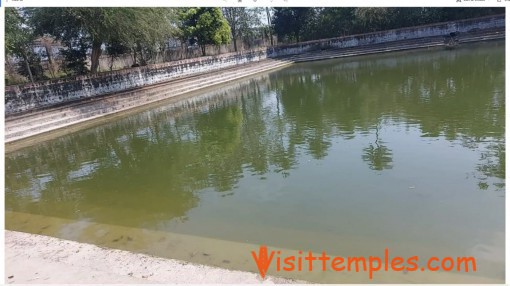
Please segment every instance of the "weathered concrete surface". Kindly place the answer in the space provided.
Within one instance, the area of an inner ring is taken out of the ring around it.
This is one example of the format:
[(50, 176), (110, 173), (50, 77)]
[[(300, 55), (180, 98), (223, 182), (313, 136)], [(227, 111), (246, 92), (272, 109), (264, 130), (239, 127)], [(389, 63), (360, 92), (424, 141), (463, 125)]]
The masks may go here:
[[(276, 272), (274, 263), (268, 271), (274, 275), (268, 275), (264, 281), (254, 272), (231, 270), (186, 262), (181, 260), (162, 258), (121, 250), (96, 246), (91, 244), (72, 241), (46, 236), (13, 231), (6, 231), (5, 240), (5, 283), (35, 283), (39, 284), (54, 283), (115, 283), (119, 284), (136, 283), (244, 283), (260, 283), (271, 284), (298, 283), (302, 284), (306, 281), (318, 281), (322, 283), (446, 283), (502, 284), (505, 280), (472, 275), (468, 273), (417, 271), (406, 273), (398, 271), (384, 271), (374, 272), (373, 281), (369, 279), (367, 272), (363, 271), (358, 272), (352, 271), (343, 272), (325, 271), (316, 267), (314, 271)], [(254, 246), (228, 241), (216, 241), (211, 245), (220, 246), (220, 252), (231, 248), (235, 254), (240, 246), (244, 254)], [(282, 256), (295, 255), (296, 250), (276, 248), (269, 249), (282, 252)], [(288, 279), (274, 276), (277, 275), (291, 275), (298, 279)], [(215, 256), (217, 249), (211, 249), (211, 256)], [(238, 261), (243, 260), (240, 255), (236, 255)], [(207, 238), (197, 238), (204, 242)], [(321, 256), (318, 252), (313, 256)]]
[(205, 57), (140, 67), (92, 75), (80, 76), (75, 78), (40, 82), (6, 87), (5, 96), (5, 113), (8, 115), (84, 99), (151, 85), (175, 79), (223, 69), (264, 60), (266, 56), (266, 50), (260, 50), (251, 52)]
[(178, 260), (161, 258), (119, 250), (98, 247), (93, 245), (39, 235), (12, 231), (5, 231), (5, 256), (6, 272), (5, 283), (42, 284), (61, 284), (65, 283), (96, 284), (113, 283), (117, 284), (202, 283), (268, 284), (303, 283), (287, 279), (274, 277), (267, 277), (263, 280), (259, 275), (251, 272), (236, 271), (203, 265), (193, 264)]
[[(445, 47), (445, 39), (442, 35), (435, 37), (429, 37), (416, 39), (397, 41), (348, 48), (334, 49), (329, 49), (318, 51), (304, 52), (296, 55), (284, 57), (295, 62), (299, 62), (319, 60), (348, 57), (363, 55), (401, 51), (415, 49)], [(496, 40), (501, 40), (505, 39), (505, 27), (501, 28), (498, 28), (486, 30), (482, 30), (465, 34), (459, 34), (456, 38), (459, 45), (469, 43)]]

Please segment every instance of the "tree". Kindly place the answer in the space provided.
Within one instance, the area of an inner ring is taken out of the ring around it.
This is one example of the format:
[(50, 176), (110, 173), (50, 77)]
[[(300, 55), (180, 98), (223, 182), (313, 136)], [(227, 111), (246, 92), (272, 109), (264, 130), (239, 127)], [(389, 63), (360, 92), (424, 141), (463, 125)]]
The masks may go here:
[(49, 34), (62, 41), (68, 48), (73, 49), (73, 43), (80, 42), (88, 43), (91, 50), (90, 60), (92, 73), (97, 73), (103, 45), (110, 43), (114, 41), (124, 43), (128, 46), (140, 46), (142, 42), (149, 46), (154, 47), (171, 35), (173, 29), (170, 21), (172, 8), (118, 8), (96, 7), (92, 8), (74, 7), (66, 8), (26, 8), (27, 13), (30, 17), (31, 24), (34, 26), (36, 33), (40, 35)]
[(312, 40), (349, 35), (359, 33), (363, 33), (435, 23), (445, 21), (449, 21), (505, 13), (503, 8), (450, 8), (428, 7), (403, 7), (399, 8), (385, 7), (329, 7), (327, 8), (273, 8), (274, 14), (272, 20), (272, 25), (279, 38), (297, 42), (305, 40)]
[(437, 8), (439, 13), (441, 14), (442, 21), (447, 21), (485, 16), (489, 15), (498, 14), (505, 14), (505, 7), (485, 7), (481, 8), (475, 7), (464, 7), (460, 8), (446, 7), (444, 8)]
[[(40, 58), (38, 61), (32, 47), (35, 37), (33, 31), (27, 26), (24, 18), (22, 17), (18, 8), (8, 7), (5, 10), (5, 42), (6, 54), (22, 58), (24, 63), (24, 67), (22, 66), (19, 70), (23, 75), (27, 75), (32, 83), (34, 82), (34, 73), (32, 72), (34, 63), (40, 65)], [(43, 77), (42, 73), (38, 73), (40, 77)]]
[(224, 15), (230, 26), (234, 48), (236, 52), (238, 51), (237, 44), (237, 39), (242, 37), (242, 33), (241, 30), (246, 27), (241, 27), (247, 23), (246, 18), (245, 7), (225, 7), (222, 9)]
[(202, 7), (200, 8), (192, 8), (181, 11), (180, 15), (181, 25), (180, 27), (183, 33), (183, 37), (192, 42), (196, 40), (202, 51), (202, 55), (206, 56), (205, 49), (206, 45), (217, 45), (230, 43), (231, 30), (226, 19), (223, 15), (220, 8)]
[(39, 39), (42, 46), (44, 47), (46, 55), (48, 62), (48, 69), (53, 79), (55, 77), (58, 70), (58, 66), (56, 62), (54, 61), (53, 56), (53, 49), (54, 39), (50, 37), (46, 36), (44, 36)]
[(33, 52), (29, 52), (24, 60), (18, 64), (17, 71), (20, 75), (27, 76), (31, 79), (32, 83), (35, 79), (35, 81), (47, 79), (47, 78), (44, 74), (43, 68), (41, 64), (41, 56)]
[(269, 7), (266, 7), (266, 15), (268, 23), (268, 28), (270, 40), (271, 46), (273, 46), (274, 45), (273, 40), (273, 35), (272, 31), (273, 27), (272, 23), (270, 10)]
[(305, 8), (301, 7), (287, 8), (281, 7), (279, 8), (274, 8), (274, 13), (272, 21), (273, 21), (274, 29), (280, 39), (286, 37), (299, 43), (304, 29), (306, 25), (313, 13), (313, 8)]
[(110, 20), (106, 19), (109, 14), (107, 8), (26, 8), (32, 24), (39, 35), (49, 34), (62, 41), (70, 50), (74, 49), (73, 44), (77, 42), (81, 42), (82, 37), (90, 46), (92, 50), (91, 59), (91, 69), (92, 73), (96, 73), (99, 65), (99, 58), (101, 54), (101, 46), (116, 29), (114, 25), (111, 25)]
[(127, 17), (131, 21), (119, 21), (124, 24), (121, 28), (124, 32), (112, 39), (109, 43), (111, 45), (121, 45), (129, 48), (133, 51), (135, 64), (138, 60), (141, 65), (145, 65), (166, 48), (166, 42), (169, 38), (174, 37), (178, 34), (178, 18), (177, 9), (173, 8), (122, 8), (124, 13), (118, 13), (122, 18)]
[(354, 16), (354, 12), (355, 8), (347, 7), (334, 7), (330, 8), (325, 8), (321, 10), (318, 16), (319, 18), (318, 22), (319, 22), (318, 34), (316, 39), (321, 38), (327, 38), (343, 36), (347, 35), (353, 32), (353, 27), (355, 19)]
[(372, 32), (390, 28), (391, 27), (396, 15), (395, 8), (381, 7), (361, 7), (355, 9), (355, 14), (357, 23), (364, 29), (364, 32)]
[(228, 22), (231, 30), (232, 39), (234, 44), (234, 49), (237, 53), (238, 49), (237, 44), (237, 40), (240, 39), (245, 41), (253, 39), (253, 28), (262, 25), (258, 14), (260, 14), (261, 8), (232, 7), (222, 7), (223, 14)]
[(126, 54), (130, 52), (130, 48), (128, 47), (124, 44), (119, 41), (114, 40), (107, 44), (106, 49), (107, 54), (110, 56), (110, 71), (114, 70), (113, 69), (113, 64), (116, 58), (120, 57), (121, 55)]
[(77, 39), (75, 42), (69, 43), (69, 47), (65, 49), (61, 49), (60, 52), (64, 58), (64, 69), (68, 75), (83, 75), (87, 73), (87, 52), (90, 46), (82, 39)]

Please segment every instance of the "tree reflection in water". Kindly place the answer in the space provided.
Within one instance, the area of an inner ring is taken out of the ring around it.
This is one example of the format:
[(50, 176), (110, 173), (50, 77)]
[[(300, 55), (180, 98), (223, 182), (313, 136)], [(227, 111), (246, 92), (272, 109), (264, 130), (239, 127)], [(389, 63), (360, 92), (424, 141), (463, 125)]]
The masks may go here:
[[(200, 197), (197, 191), (209, 189), (228, 195), (236, 192), (236, 188), (246, 175), (267, 178), (270, 173), (290, 180), (306, 154), (316, 161), (327, 160), (331, 149), (359, 138), (375, 126), (375, 140), (361, 150), (355, 146), (351, 151), (374, 171), (390, 170), (394, 167), (393, 156), (400, 150), (379, 138), (381, 129), (387, 124), (412, 129), (424, 141), (442, 140), (478, 152), (480, 161), (469, 172), (475, 172), (477, 187), (481, 189), (504, 189), (505, 169), (505, 149), (504, 46), (414, 53), (397, 56), (392, 55), (301, 64), (219, 89), (169, 108), (165, 106), (62, 137), (6, 155), (6, 209), (70, 217), (86, 217), (110, 223), (152, 227), (161, 221), (177, 218), (185, 219), (189, 210), (199, 205)], [(146, 205), (151, 205), (151, 216), (148, 220)], [(40, 202), (59, 202), (51, 207)], [(384, 135), (387, 142), (393, 142), (390, 134)]]
[(368, 147), (364, 148), (362, 157), (364, 161), (368, 163), (370, 169), (380, 171), (387, 169), (392, 169), (393, 165), (392, 153), (390, 149), (384, 145), (383, 146), (383, 141), (380, 141), (379, 136), (379, 127), (380, 126), (376, 125), (375, 130), (376, 139), (374, 144), (370, 143)]

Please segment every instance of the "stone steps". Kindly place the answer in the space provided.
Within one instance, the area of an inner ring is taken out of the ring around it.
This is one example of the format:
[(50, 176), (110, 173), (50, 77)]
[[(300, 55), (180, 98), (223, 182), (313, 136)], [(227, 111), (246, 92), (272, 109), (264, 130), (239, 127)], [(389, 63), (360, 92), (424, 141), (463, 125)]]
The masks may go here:
[[(62, 106), (40, 110), (25, 114), (9, 116), (5, 123), (5, 143), (10, 142), (75, 124), (170, 98), (201, 89), (288, 65), (295, 62), (303, 62), (372, 54), (421, 48), (439, 47), (444, 46), (444, 37), (440, 36), (376, 44), (357, 47), (332, 49), (307, 53), (275, 59), (268, 59), (258, 62), (212, 72), (195, 75), (149, 86), (71, 103)], [(504, 29), (494, 29), (492, 30), (477, 31), (467, 34), (459, 34), (457, 38), (460, 44), (464, 43), (505, 38)]]
[[(202, 82), (208, 78), (207, 75), (202, 75), (198, 76), (191, 76), (186, 78), (154, 85), (148, 87), (125, 91), (123, 92), (97, 98), (93, 98), (79, 102), (71, 103), (59, 108), (48, 109), (18, 116), (11, 117), (6, 120), (11, 128), (19, 124), (26, 125), (30, 121), (22, 121), (19, 119), (25, 119), (29, 120), (37, 115), (39, 119), (50, 118), (57, 114), (61, 115), (62, 112), (71, 111), (76, 109), (76, 107), (88, 105), (97, 101), (103, 101), (108, 100), (112, 97), (119, 99), (129, 98), (135, 95), (140, 95), (141, 92), (146, 94), (151, 93), (153, 94), (168, 90), (169, 88), (176, 89), (183, 86), (188, 86), (197, 82)], [(264, 68), (274, 64), (273, 61), (268, 61), (256, 65), (257, 69)], [(223, 73), (223, 77), (227, 75), (227, 73)], [(13, 123), (14, 120), (20, 123)], [(238, 74), (236, 69), (235, 73)], [(217, 78), (217, 75), (213, 76)]]
[[(396, 51), (407, 50), (412, 49), (425, 48), (445, 46), (444, 41), (444, 36), (432, 37), (385, 43), (349, 48), (341, 48), (326, 50), (318, 52), (313, 52), (287, 57), (286, 58), (295, 62), (300, 62), (317, 60), (322, 59), (329, 59), (354, 56)], [(504, 29), (494, 29), (490, 31), (485, 30), (466, 34), (461, 34), (457, 37), (459, 44), (473, 42), (500, 39), (505, 39), (505, 33)]]
[[(173, 87), (177, 87), (180, 85), (186, 85), (196, 79), (203, 80), (203, 77), (212, 74), (210, 73), (202, 73), (172, 80), (144, 87), (137, 88), (124, 91), (91, 98), (87, 98), (72, 102), (68, 102), (64, 105), (41, 109), (21, 114), (11, 115), (6, 118), (6, 122), (18, 121), (21, 119), (28, 119), (42, 114), (59, 113), (71, 110), (77, 106), (89, 104), (95, 101), (100, 101), (110, 97), (115, 97), (119, 98), (131, 95), (135, 93), (139, 94), (141, 90), (148, 90), (155, 91), (168, 89), (170, 83)], [(268, 61), (259, 62), (255, 64), (249, 64), (241, 66), (246, 69), (250, 68), (253, 66), (260, 67), (266, 64), (270, 64), (272, 60), (266, 60)], [(237, 72), (240, 67), (237, 67), (220, 70), (226, 73), (232, 70)], [(10, 126), (14, 126), (11, 123)]]
[(197, 90), (214, 85), (223, 83), (269, 70), (289, 65), (290, 61), (267, 60), (260, 64), (233, 70), (227, 72), (215, 73), (186, 80), (181, 80), (174, 85), (173, 82), (151, 88), (146, 88), (134, 91), (125, 92), (98, 100), (84, 102), (44, 112), (39, 112), (30, 116), (26, 114), (19, 118), (11, 118), (6, 124), (6, 128), (5, 141), (8, 142), (21, 139), (36, 134), (51, 131), (62, 127), (122, 111), (147, 104), (166, 99), (189, 92)]

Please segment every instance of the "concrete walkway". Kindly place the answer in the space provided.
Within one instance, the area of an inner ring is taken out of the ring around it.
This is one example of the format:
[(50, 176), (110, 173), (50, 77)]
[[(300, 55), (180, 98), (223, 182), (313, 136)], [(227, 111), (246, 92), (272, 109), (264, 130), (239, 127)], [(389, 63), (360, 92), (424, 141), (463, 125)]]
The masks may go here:
[(88, 244), (39, 235), (5, 230), (5, 252), (6, 278), (5, 283), (42, 284), (62, 284), (67, 283), (94, 284), (98, 283), (103, 284), (109, 283), (123, 284), (194, 283), (221, 283), (250, 284), (255, 283), (276, 284), (296, 283), (296, 281), (281, 278), (271, 277), (262, 280), (258, 274), (248, 272), (234, 271), (213, 267), (193, 264), (176, 260), (160, 258), (126, 251), (103, 248)]

